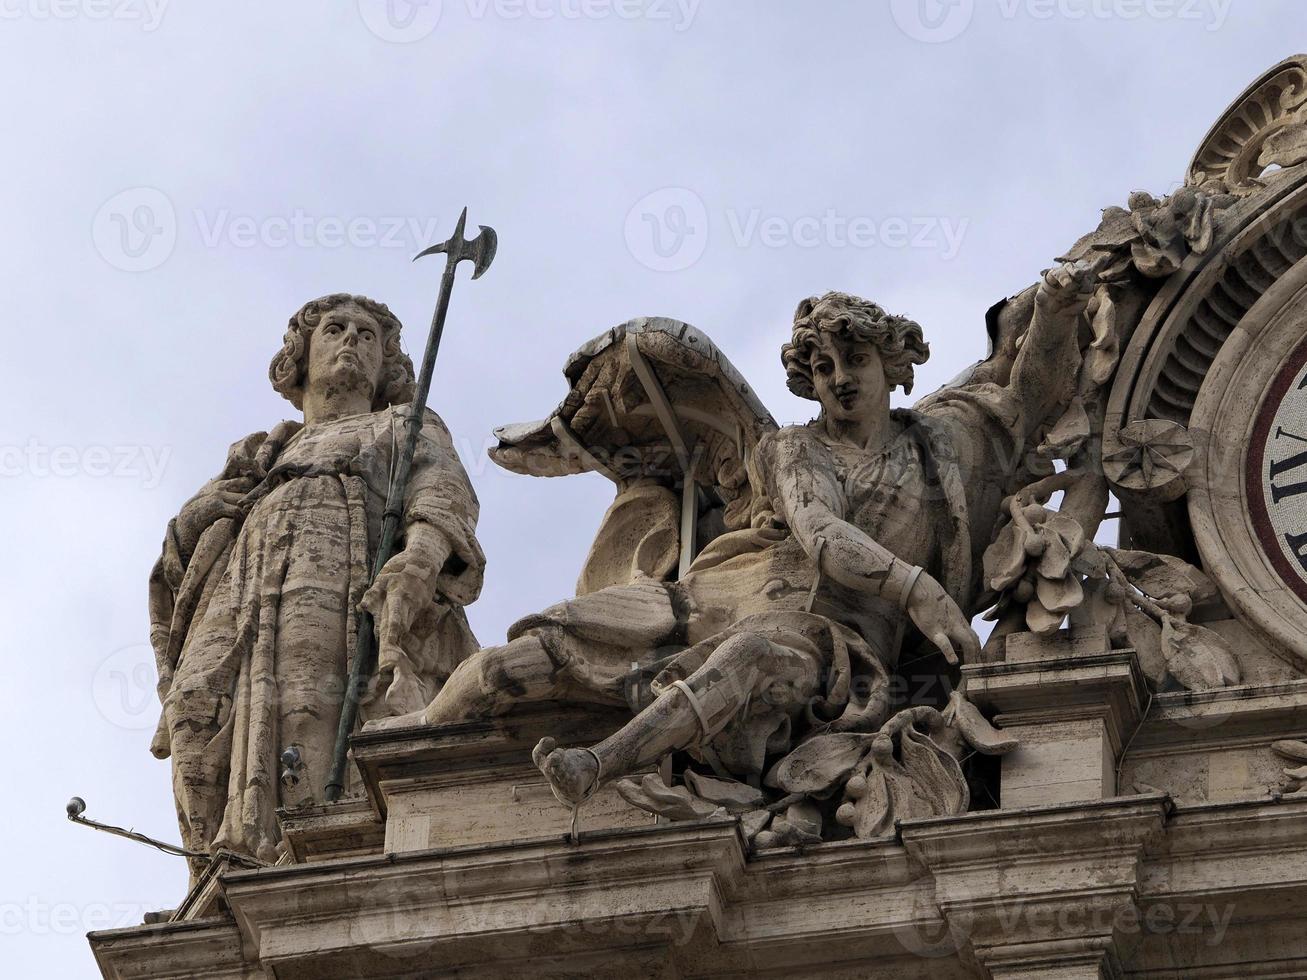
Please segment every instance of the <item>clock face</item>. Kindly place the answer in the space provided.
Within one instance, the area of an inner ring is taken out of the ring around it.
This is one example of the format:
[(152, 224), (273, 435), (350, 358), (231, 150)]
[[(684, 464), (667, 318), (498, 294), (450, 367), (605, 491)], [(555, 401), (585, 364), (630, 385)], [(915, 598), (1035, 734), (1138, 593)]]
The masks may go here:
[[(1279, 199), (1269, 215), (1252, 220), (1225, 245), (1221, 261), (1213, 260), (1186, 283), (1178, 301), (1161, 292), (1155, 304), (1165, 319), (1154, 335), (1140, 334), (1140, 344), (1153, 343), (1157, 360), (1174, 357), (1176, 369), (1169, 374), (1158, 366), (1138, 385), (1140, 404), (1182, 404), (1185, 393), (1198, 383), (1186, 424), (1196, 452), (1184, 475), (1189, 526), (1202, 568), (1216, 584), (1229, 610), (1248, 628), (1251, 638), (1307, 676), (1307, 254), (1285, 268), (1279, 258), (1287, 226), (1300, 236), (1298, 215), (1307, 207), (1306, 182)], [(1254, 291), (1259, 294), (1233, 324), (1232, 297)], [(1205, 370), (1199, 370), (1217, 342), (1216, 333), (1226, 334)], [(1307, 252), (1307, 239), (1291, 238)]]
[(1250, 515), (1258, 543), (1285, 584), (1307, 603), (1307, 340), (1303, 340), (1279, 368), (1258, 409), (1249, 443), (1245, 476)]

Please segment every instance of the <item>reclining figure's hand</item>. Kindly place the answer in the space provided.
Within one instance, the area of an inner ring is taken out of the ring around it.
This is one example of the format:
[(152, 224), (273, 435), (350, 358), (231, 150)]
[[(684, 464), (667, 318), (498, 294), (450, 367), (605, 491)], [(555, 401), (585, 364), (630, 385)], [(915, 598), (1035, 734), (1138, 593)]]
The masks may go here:
[(980, 646), (978, 638), (958, 605), (935, 578), (923, 571), (913, 585), (905, 606), (907, 613), (921, 633), (934, 644), (951, 664), (957, 664), (960, 660), (974, 662), (979, 659)]

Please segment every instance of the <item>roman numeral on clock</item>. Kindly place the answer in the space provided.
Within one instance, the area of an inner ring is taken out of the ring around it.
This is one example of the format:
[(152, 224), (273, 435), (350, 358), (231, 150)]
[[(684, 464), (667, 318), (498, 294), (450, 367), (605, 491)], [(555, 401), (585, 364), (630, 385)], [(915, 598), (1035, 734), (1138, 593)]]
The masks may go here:
[(1305, 570), (1307, 570), (1307, 533), (1299, 534), (1286, 533), (1284, 536), (1287, 543)]
[[(1307, 493), (1307, 480), (1283, 486), (1277, 486), (1275, 482), (1280, 475), (1303, 466), (1307, 465), (1307, 450), (1280, 461), (1274, 461), (1270, 464), (1269, 471), (1271, 495), (1274, 503), (1279, 504), (1284, 498)], [(1281, 434), (1281, 429), (1276, 436)]]

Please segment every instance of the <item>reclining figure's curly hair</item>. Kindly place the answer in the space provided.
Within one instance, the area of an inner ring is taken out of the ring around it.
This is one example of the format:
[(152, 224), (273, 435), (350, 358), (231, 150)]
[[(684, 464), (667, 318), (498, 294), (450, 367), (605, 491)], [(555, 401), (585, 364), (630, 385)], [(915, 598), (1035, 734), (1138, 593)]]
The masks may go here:
[(818, 344), (821, 331), (873, 344), (879, 351), (890, 390), (899, 385), (909, 394), (913, 384), (914, 365), (924, 363), (929, 355), (929, 347), (924, 341), (921, 327), (914, 320), (888, 313), (879, 305), (849, 294), (832, 291), (821, 296), (804, 299), (796, 310), (791, 340), (782, 347), (782, 359), (787, 372), (787, 387), (803, 399), (818, 400), (812, 378), (811, 358)]

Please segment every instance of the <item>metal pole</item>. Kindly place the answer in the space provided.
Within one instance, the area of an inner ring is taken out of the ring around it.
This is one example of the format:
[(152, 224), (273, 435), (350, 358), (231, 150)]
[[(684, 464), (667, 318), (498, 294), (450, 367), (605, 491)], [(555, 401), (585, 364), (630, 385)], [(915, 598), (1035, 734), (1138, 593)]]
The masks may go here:
[[(477, 237), (470, 242), (463, 238), (466, 216), (465, 207), (450, 241), (426, 249), (416, 257), (442, 252), (447, 253), (447, 262), (422, 361), (414, 397), (405, 420), (406, 436), (388, 492), (380, 540), (369, 580), (374, 581), (393, 553), (403, 511), (404, 499), (425, 411), (458, 263), (466, 258), (475, 262), (473, 279), (477, 278), (489, 267), (498, 245), (494, 230), (483, 225)], [(369, 611), (359, 609), (356, 650), (345, 692), (335, 740), (331, 770), (325, 788), (326, 799), (331, 802), (338, 800), (344, 789), (350, 736), (357, 720), (360, 701), (374, 670), (377, 656), (374, 618)]]

